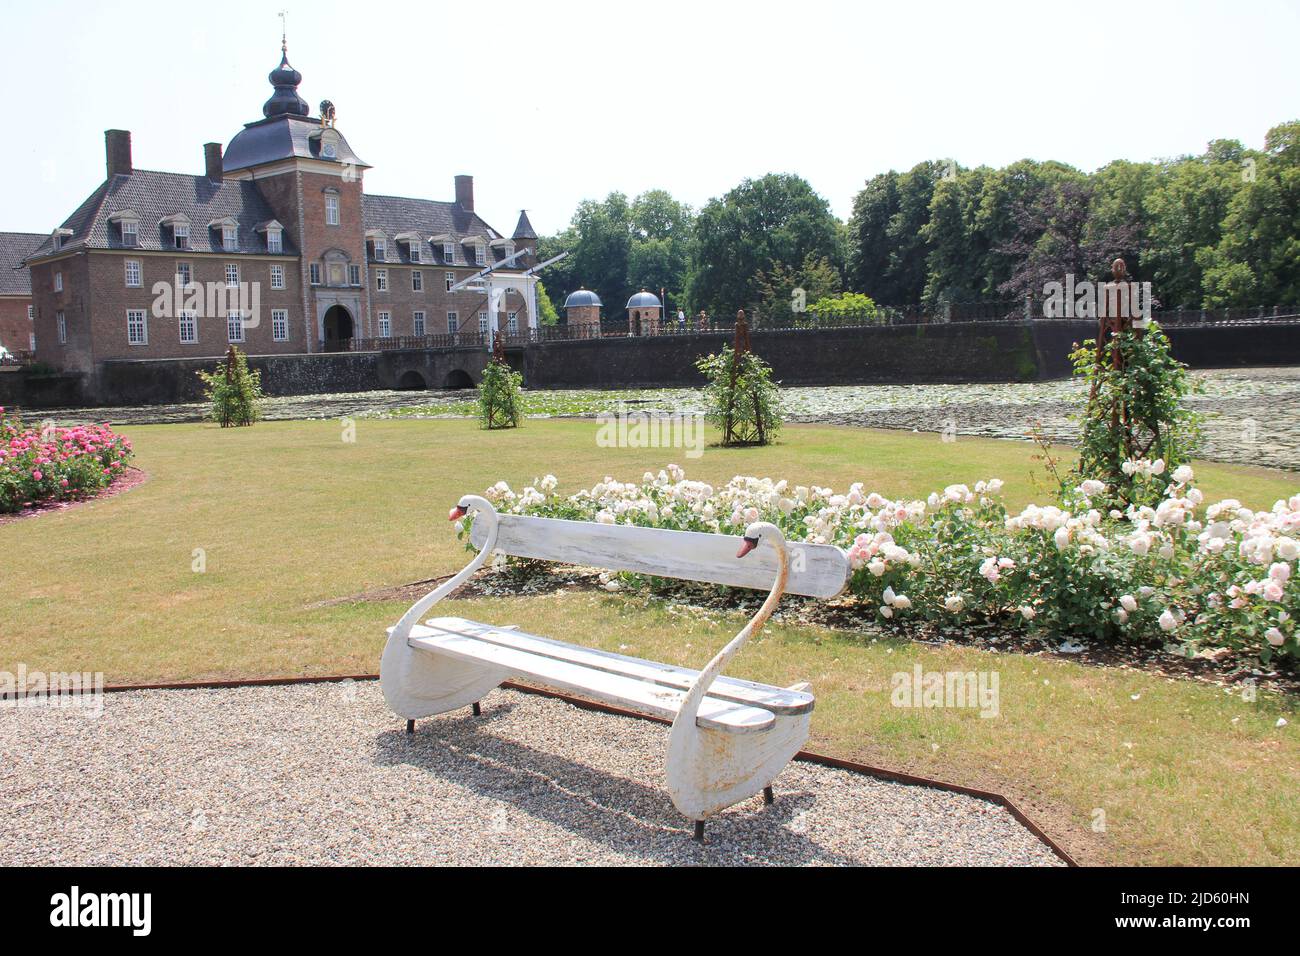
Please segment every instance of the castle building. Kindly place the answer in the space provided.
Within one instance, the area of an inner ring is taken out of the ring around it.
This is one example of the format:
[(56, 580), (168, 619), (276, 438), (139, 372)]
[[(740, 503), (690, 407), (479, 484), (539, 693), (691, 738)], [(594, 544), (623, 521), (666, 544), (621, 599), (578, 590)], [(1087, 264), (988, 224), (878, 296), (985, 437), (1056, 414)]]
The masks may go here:
[(35, 348), (34, 313), (29, 272), (23, 262), (47, 237), (43, 234), (12, 232), (0, 232), (0, 357), (7, 353), (12, 356), (33, 352)]
[[(106, 130), (106, 180), (28, 255), (37, 360), (66, 370), (93, 373), (99, 363), (116, 360), (219, 356), (233, 343), (250, 354), (301, 353), (415, 344), (444, 336), (474, 344), (489, 330), (520, 331), (538, 323), (525, 270), (535, 262), (536, 235), (524, 212), (509, 238), (490, 227), (475, 211), (473, 177), (456, 176), (452, 202), (366, 194), (362, 185), (368, 168), (335, 125), (335, 107), (326, 100), (316, 118), (297, 91), (302, 79), (283, 51), (280, 65), (268, 75), (273, 91), (259, 120), (249, 123), (226, 145), (205, 143), (202, 175), (139, 170), (133, 163), (130, 132)], [(473, 285), (451, 290), (486, 267), (500, 264), (491, 292)]]

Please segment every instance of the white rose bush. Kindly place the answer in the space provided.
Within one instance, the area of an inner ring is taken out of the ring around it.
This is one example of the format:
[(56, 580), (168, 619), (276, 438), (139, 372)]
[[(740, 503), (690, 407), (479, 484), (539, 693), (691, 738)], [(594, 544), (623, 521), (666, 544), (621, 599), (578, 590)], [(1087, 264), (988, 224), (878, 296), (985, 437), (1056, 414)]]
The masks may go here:
[(1055, 505), (1030, 505), (1014, 515), (1006, 511), (999, 479), (952, 485), (921, 500), (893, 500), (855, 483), (846, 491), (738, 475), (721, 488), (690, 479), (676, 464), (628, 483), (610, 477), (590, 488), (564, 496), (550, 474), (517, 493), (500, 481), (484, 494), (502, 512), (618, 524), (740, 535), (750, 522), (767, 519), (780, 527), (789, 540), (838, 545), (847, 552), (852, 569), (850, 588), (866, 615), (882, 622), (992, 623), (1012, 629), (1042, 631), (1065, 638), (1174, 644), (1188, 653), (1220, 648), (1257, 654), (1263, 659), (1300, 654), (1295, 617), (1300, 611), (1292, 578), (1300, 552), (1300, 494), (1257, 513), (1230, 499), (1206, 505), (1187, 464), (1167, 473), (1164, 462), (1139, 460), (1125, 463), (1126, 474), (1159, 477), (1167, 483), (1158, 504), (1112, 508), (1113, 490), (1100, 480), (1084, 478)]

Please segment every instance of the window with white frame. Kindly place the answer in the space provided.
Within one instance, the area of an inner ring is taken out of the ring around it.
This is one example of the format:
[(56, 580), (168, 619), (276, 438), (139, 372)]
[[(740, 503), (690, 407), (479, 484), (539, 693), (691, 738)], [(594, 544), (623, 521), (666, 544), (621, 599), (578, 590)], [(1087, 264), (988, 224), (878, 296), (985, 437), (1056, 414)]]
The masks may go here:
[(449, 264), (454, 264), (456, 260), (455, 251), (455, 246), (454, 242), (447, 241), (443, 243), (443, 257), (445, 262)]
[(489, 331), (488, 314), (486, 311), (480, 311), (478, 317), (479, 330), (480, 334), (484, 334)]
[(27, 316), (29, 321), (34, 321), (35, 315), (35, 310), (34, 305), (27, 305)]
[(67, 327), (65, 314), (63, 310), (58, 310), (56, 314), (56, 321), (59, 345), (64, 345), (67, 341)]
[(481, 266), (486, 264), (486, 253), (485, 246), (480, 243), (474, 245), (475, 255), (475, 264)]
[(422, 244), (417, 240), (412, 240), (408, 245), (410, 262), (417, 263), (422, 262)]
[(272, 264), (270, 268), (270, 285), (273, 290), (282, 290), (285, 286), (285, 273), (284, 266), (280, 264)]
[(36, 349), (36, 337), (34, 332), (29, 333), (29, 350), (35, 353)]
[(267, 252), (277, 254), (283, 252), (282, 235), (281, 229), (268, 229), (267, 234)]
[(147, 326), (145, 310), (127, 310), (127, 330), (128, 344), (135, 346), (142, 346), (147, 345)]
[(457, 311), (447, 311), (447, 324), (448, 334), (456, 334), (459, 329), (459, 319)]
[(391, 314), (385, 310), (378, 313), (378, 319), (379, 337), (384, 338), (391, 337)]
[(55, 283), (54, 287), (55, 291), (61, 293), (64, 287), (62, 271), (55, 273)]
[(222, 230), (222, 236), (223, 248), (227, 250), (237, 250), (239, 246), (238, 241), (238, 233), (237, 226), (231, 225), (223, 225)]
[(283, 342), (288, 341), (288, 313), (286, 309), (273, 309), (271, 313), (272, 323), (273, 340), (277, 342)]
[(197, 344), (198, 340), (197, 331), (197, 313), (193, 310), (181, 310), (179, 314), (179, 338), (180, 344)]
[(456, 280), (455, 273), (451, 272), (446, 272), (444, 277), (445, 279), (445, 289), (450, 292)]
[(319, 263), (311, 263), (309, 266), (309, 280), (311, 285), (321, 285), (321, 268)]
[(228, 342), (233, 343), (240, 343), (244, 342), (245, 319), (244, 312), (237, 310), (232, 310), (227, 313)]
[(388, 291), (388, 274), (386, 269), (376, 269), (376, 287), (377, 291), (385, 292)]
[(125, 285), (128, 287), (139, 287), (142, 285), (141, 264), (139, 260), (131, 260), (125, 260)]
[(133, 220), (123, 220), (121, 223), (121, 229), (123, 245), (133, 247), (138, 245), (138, 223)]
[(358, 264), (349, 264), (349, 283), (351, 286), (358, 287), (361, 285), (361, 266)]
[(176, 249), (184, 249), (188, 247), (189, 239), (189, 223), (175, 222), (172, 226), (174, 245)]
[(418, 292), (423, 290), (423, 274), (421, 270), (412, 270), (411, 277), (412, 291)]
[(423, 311), (415, 311), (413, 314), (413, 334), (418, 337), (423, 337), (426, 333), (426, 313)]
[(192, 281), (192, 268), (189, 262), (178, 261), (175, 268), (177, 284), (182, 288), (188, 287)]
[(508, 333), (513, 335), (518, 333), (518, 312), (508, 312), (507, 329)]
[(340, 222), (340, 217), (339, 196), (332, 194), (326, 194), (325, 199), (326, 225), (337, 226)]
[(227, 263), (225, 266), (225, 282), (228, 287), (238, 286), (239, 282), (239, 265), (236, 263)]
[(379, 261), (386, 261), (387, 257), (386, 240), (377, 238), (373, 240), (374, 258)]

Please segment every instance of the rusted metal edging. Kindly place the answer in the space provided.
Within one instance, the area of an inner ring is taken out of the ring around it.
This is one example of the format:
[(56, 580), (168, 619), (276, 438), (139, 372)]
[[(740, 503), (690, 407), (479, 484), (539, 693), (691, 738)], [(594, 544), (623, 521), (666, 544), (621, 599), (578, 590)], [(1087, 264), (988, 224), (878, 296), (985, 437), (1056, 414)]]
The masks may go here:
[[(991, 802), (1005, 809), (1023, 826), (1069, 866), (1076, 867), (1080, 865), (1011, 801), (1003, 795), (966, 786), (886, 769), (803, 750), (795, 755), (795, 760), (874, 777), (893, 782), (957, 793)], [(354, 681), (378, 681), (378, 674), (333, 675), (108, 685), (103, 688), (104, 694), (148, 690), (176, 690), (235, 689), (243, 687), (267, 687)], [(583, 709), (670, 725), (671, 721), (557, 692), (506, 680), (500, 687), (518, 692), (557, 699)], [(0, 692), (0, 701), (19, 697), (18, 692)]]

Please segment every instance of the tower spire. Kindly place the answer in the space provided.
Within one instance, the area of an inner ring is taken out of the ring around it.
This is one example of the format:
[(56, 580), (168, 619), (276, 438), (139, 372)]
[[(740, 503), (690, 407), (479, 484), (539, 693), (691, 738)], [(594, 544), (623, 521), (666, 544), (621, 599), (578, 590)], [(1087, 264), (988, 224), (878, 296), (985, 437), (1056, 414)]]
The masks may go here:
[(279, 14), (282, 20), (282, 58), (279, 66), (269, 74), (268, 79), (274, 89), (274, 93), (263, 106), (263, 114), (268, 118), (281, 115), (293, 115), (308, 116), (311, 110), (305, 100), (298, 94), (297, 89), (302, 79), (302, 75), (290, 65), (287, 59), (287, 11), (282, 10)]

